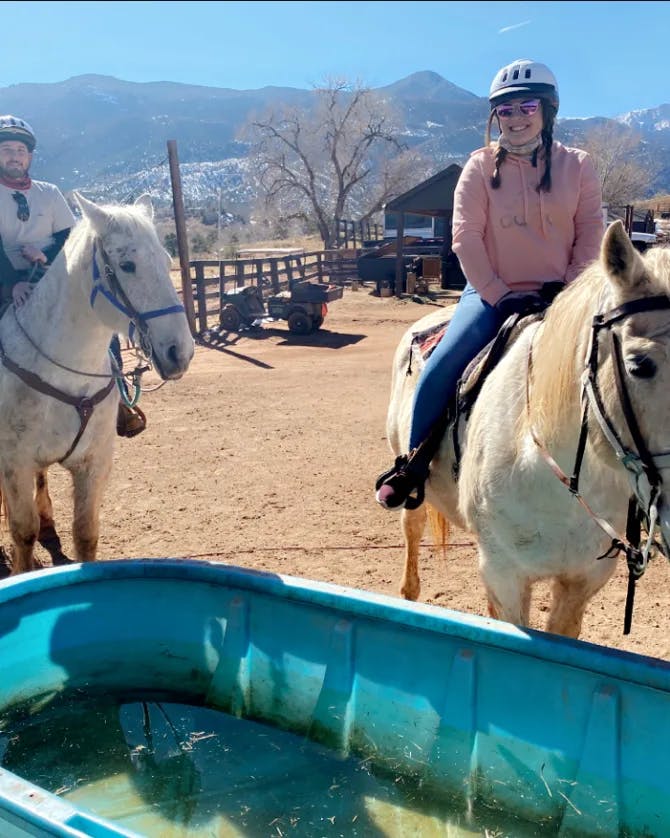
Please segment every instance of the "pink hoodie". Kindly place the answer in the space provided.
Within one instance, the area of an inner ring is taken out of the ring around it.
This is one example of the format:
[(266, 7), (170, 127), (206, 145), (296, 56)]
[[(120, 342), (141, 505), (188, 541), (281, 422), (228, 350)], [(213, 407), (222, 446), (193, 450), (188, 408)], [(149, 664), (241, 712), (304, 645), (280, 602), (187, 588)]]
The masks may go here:
[(529, 159), (507, 156), (500, 168), (501, 185), (495, 190), (490, 183), (495, 167), (495, 146), (480, 149), (472, 153), (459, 179), (454, 196), (453, 231), (453, 248), (470, 283), (488, 303), (493, 305), (509, 291), (536, 290), (543, 282), (561, 280), (571, 283), (587, 265), (598, 257), (604, 231), (601, 189), (593, 163), (587, 152), (553, 142), (551, 162), (551, 192), (536, 191), (544, 169), (541, 154), (537, 168), (533, 167)]

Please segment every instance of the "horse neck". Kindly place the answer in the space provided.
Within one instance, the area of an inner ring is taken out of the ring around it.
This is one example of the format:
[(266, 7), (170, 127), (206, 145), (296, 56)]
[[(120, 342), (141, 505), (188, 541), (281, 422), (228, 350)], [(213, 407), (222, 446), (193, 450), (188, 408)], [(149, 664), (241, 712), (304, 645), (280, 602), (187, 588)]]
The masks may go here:
[(572, 440), (578, 435), (581, 421), (581, 380), (590, 340), (592, 317), (600, 307), (601, 288), (596, 275), (584, 276), (578, 283), (561, 294), (547, 312), (532, 349), (532, 383), (529, 400), (530, 416), (533, 427), (546, 443)]
[(81, 236), (71, 242), (69, 240), (48, 271), (35, 288), (28, 302), (18, 312), (18, 317), (26, 331), (36, 342), (45, 354), (69, 366), (95, 371), (104, 371), (108, 370), (107, 353), (112, 331), (101, 322), (90, 305), (90, 289), (92, 285), (92, 265), (93, 239)]

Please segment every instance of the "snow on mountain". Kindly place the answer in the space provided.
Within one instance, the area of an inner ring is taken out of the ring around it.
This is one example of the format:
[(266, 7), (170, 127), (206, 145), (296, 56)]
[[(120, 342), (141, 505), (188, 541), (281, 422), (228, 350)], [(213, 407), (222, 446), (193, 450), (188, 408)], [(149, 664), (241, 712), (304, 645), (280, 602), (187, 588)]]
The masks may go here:
[[(171, 190), (167, 158), (167, 139), (177, 141), (185, 203), (195, 205), (214, 200), (234, 209), (248, 205), (252, 199), (245, 181), (248, 147), (238, 139), (240, 129), (252, 115), (289, 106), (310, 108), (314, 91), (273, 87), (243, 91), (166, 82), (134, 83), (100, 75), (84, 75), (53, 84), (21, 84), (0, 88), (0, 112), (20, 114), (35, 127), (39, 139), (33, 167), (34, 176), (57, 183), (66, 191), (76, 188), (95, 198), (118, 200), (149, 190), (158, 202), (171, 202)], [(431, 71), (422, 71), (376, 90), (394, 106), (404, 123), (403, 140), (440, 168), (452, 162), (464, 161), (472, 150), (482, 146), (489, 109), (487, 100), (459, 87)], [(632, 111), (617, 118), (618, 122), (641, 133), (645, 155), (660, 173), (653, 187), (670, 192), (670, 104), (651, 109)], [(556, 138), (577, 145), (593, 126), (607, 122), (602, 116), (588, 119), (558, 119)]]

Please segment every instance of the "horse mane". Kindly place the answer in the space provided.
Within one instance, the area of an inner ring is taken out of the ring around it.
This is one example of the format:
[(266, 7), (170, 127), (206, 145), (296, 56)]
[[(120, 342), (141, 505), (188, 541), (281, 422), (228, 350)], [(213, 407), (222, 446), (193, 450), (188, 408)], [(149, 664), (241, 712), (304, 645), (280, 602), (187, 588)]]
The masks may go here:
[[(532, 425), (542, 440), (548, 444), (557, 438), (569, 420), (579, 416), (581, 389), (580, 383), (590, 339), (593, 316), (616, 306), (624, 301), (609, 278), (601, 261), (596, 261), (584, 270), (579, 277), (560, 294), (548, 310), (533, 345), (531, 400), (531, 417)], [(642, 258), (645, 269), (639, 296), (670, 293), (670, 248), (655, 247), (649, 250)]]
[(605, 272), (599, 262), (595, 262), (558, 296), (547, 312), (533, 347), (532, 362), (531, 418), (534, 429), (546, 443), (550, 443), (569, 418), (579, 411), (580, 397), (579, 379), (588, 347), (592, 316), (607, 303), (609, 285)]

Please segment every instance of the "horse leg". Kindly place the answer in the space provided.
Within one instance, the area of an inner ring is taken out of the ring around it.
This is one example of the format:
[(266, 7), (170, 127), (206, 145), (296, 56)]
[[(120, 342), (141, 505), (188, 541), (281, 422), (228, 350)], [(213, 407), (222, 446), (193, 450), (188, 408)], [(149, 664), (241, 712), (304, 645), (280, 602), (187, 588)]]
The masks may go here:
[(420, 582), (418, 568), (419, 547), (424, 530), (427, 517), (426, 505), (423, 504), (414, 510), (403, 509), (401, 513), (401, 523), (405, 544), (405, 560), (404, 571), (400, 589), (401, 596), (409, 600), (417, 600), (420, 593)]
[(42, 469), (36, 474), (35, 499), (40, 522), (38, 541), (47, 551), (50, 555), (54, 566), (72, 563), (70, 559), (63, 553), (60, 539), (56, 530), (53, 515), (53, 507), (48, 488), (47, 469)]
[(99, 515), (103, 492), (108, 478), (111, 466), (111, 455), (108, 462), (102, 463), (98, 462), (94, 464), (87, 462), (70, 468), (73, 480), (74, 496), (73, 525), (72, 530), (73, 540), (77, 562), (87, 562), (95, 560), (97, 551), (99, 532)]
[(10, 532), (13, 544), (12, 557), (12, 575), (35, 570), (34, 546), (39, 530), (39, 517), (33, 497), (33, 489), (35, 474), (33, 470), (28, 468), (10, 470), (4, 474), (3, 483), (4, 499), (6, 506)]
[(574, 638), (578, 638), (581, 631), (584, 614), (589, 601), (603, 586), (614, 572), (615, 566), (611, 561), (611, 569), (602, 564), (605, 573), (600, 572), (596, 577), (555, 577), (553, 581), (551, 603), (546, 627), (546, 631)]
[(530, 616), (531, 584), (529, 579), (514, 573), (511, 563), (507, 564), (502, 560), (491, 561), (480, 544), (479, 555), (480, 575), (484, 584), (487, 595), (489, 616), (521, 626), (528, 626)]

